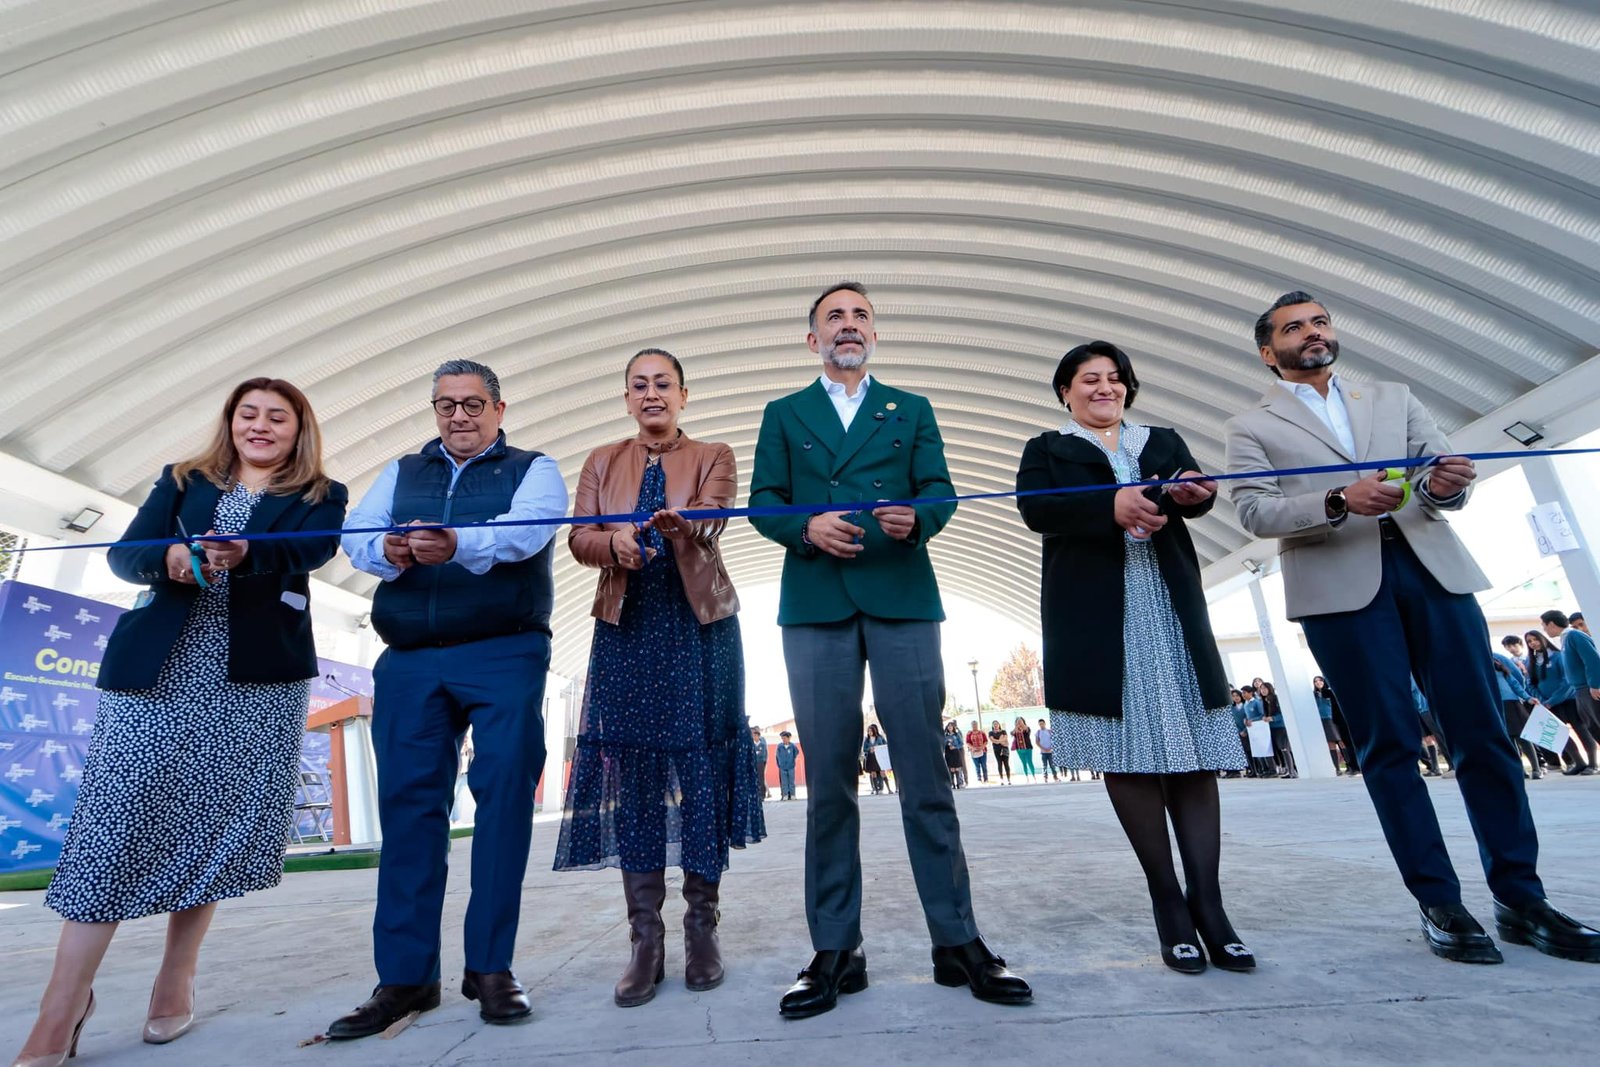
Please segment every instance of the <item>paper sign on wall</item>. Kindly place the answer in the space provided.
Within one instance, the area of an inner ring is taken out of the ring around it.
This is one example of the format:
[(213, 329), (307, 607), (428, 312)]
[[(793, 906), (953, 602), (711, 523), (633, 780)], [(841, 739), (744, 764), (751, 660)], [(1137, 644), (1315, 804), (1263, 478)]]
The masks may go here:
[(1526, 514), (1539, 552), (1542, 557), (1579, 549), (1580, 545), (1560, 502), (1550, 502), (1537, 505)]

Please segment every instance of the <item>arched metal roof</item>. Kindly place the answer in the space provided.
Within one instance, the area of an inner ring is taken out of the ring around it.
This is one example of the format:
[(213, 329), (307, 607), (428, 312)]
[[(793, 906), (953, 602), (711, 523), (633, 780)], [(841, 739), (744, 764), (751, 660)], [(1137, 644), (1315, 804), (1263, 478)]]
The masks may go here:
[[(631, 431), (618, 396), (624, 357), (647, 343), (679, 353), (690, 377), (689, 432), (734, 445), (745, 481), (762, 404), (817, 374), (803, 343), (805, 306), (824, 283), (853, 276), (871, 287), (881, 326), (874, 374), (934, 400), (960, 491), (1009, 488), (1022, 441), (1059, 420), (1045, 383), (1061, 350), (1091, 336), (1117, 340), (1138, 362), (1143, 418), (1180, 428), (1203, 464), (1221, 465), (1220, 424), (1266, 386), (1247, 336), (1257, 311), (1286, 287), (1323, 294), (1343, 331), (1347, 375), (1406, 380), (1449, 428), (1466, 427), (1580, 366), (1600, 344), (1600, 12), (1588, 0), (1102, 0), (1096, 3), (301, 0), (289, 2), (11, 0), (0, 42), (0, 450), (95, 489), (134, 500), (158, 465), (195, 446), (228, 385), (265, 372), (301, 383), (324, 420), (332, 471), (359, 493), (387, 460), (431, 436), (425, 377), (442, 358), (470, 355), (497, 367), (507, 390), (511, 440), (552, 453), (572, 480), (589, 449)], [(1036, 625), (1037, 544), (1005, 502), (967, 506), (933, 548), (944, 586)], [(562, 557), (557, 570), (563, 669), (579, 664), (593, 579)], [(737, 582), (773, 579), (781, 553), (736, 523), (725, 546)], [(1208, 562), (1247, 545), (1225, 505), (1195, 530)], [(368, 581), (339, 561), (324, 576), (359, 591)]]

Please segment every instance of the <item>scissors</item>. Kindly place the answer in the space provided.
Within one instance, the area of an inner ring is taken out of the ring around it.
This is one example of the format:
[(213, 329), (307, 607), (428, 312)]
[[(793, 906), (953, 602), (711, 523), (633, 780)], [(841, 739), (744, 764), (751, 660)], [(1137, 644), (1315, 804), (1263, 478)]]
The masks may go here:
[(184, 538), (190, 555), (191, 570), (199, 587), (203, 589), (209, 588), (210, 584), (204, 576), (202, 568), (204, 557), (204, 552), (190, 536), (187, 531), (181, 517), (177, 517), (176, 522), (180, 537)]
[[(1439, 463), (1442, 457), (1435, 455), (1422, 462), (1414, 464), (1404, 469), (1392, 467), (1385, 470), (1384, 481), (1401, 482), (1403, 494), (1400, 502), (1391, 510), (1398, 511), (1406, 506), (1428, 471)], [(1426, 444), (1422, 444), (1412, 455), (1412, 459), (1421, 459), (1426, 450)]]

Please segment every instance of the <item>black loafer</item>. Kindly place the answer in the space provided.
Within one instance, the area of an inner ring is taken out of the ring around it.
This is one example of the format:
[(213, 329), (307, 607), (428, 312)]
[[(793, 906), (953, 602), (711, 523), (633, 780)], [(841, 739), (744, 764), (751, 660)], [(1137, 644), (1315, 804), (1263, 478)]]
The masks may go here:
[(531, 1005), (524, 989), (511, 971), (486, 973), (464, 970), (461, 991), (465, 999), (478, 1001), (480, 1006), (479, 1016), (486, 1022), (499, 1025), (514, 1023), (532, 1015)]
[(969, 986), (974, 997), (991, 1003), (1012, 1004), (1028, 1003), (1032, 997), (1031, 988), (1023, 978), (1007, 970), (1005, 960), (994, 954), (980, 937), (963, 945), (953, 947), (935, 946), (932, 951), (935, 981), (940, 985), (952, 987)]
[(1457, 962), (1483, 964), (1499, 964), (1504, 960), (1497, 946), (1462, 904), (1423, 907), (1420, 913), (1422, 929), (1431, 951), (1439, 957)]
[(1545, 899), (1515, 909), (1495, 900), (1493, 906), (1497, 929), (1502, 939), (1510, 943), (1530, 946), (1549, 956), (1583, 962), (1600, 962), (1600, 932), (1577, 921), (1553, 908)]
[(1169, 968), (1184, 974), (1200, 974), (1205, 972), (1207, 968), (1206, 956), (1197, 943), (1181, 942), (1170, 945), (1164, 943), (1160, 945), (1162, 962)]
[(1244, 973), (1256, 969), (1256, 960), (1251, 950), (1241, 940), (1220, 905), (1209, 908), (1199, 907), (1191, 900), (1188, 907), (1198, 935), (1208, 954), (1210, 964), (1222, 970)]
[(369, 999), (354, 1010), (331, 1023), (326, 1030), (326, 1036), (332, 1039), (352, 1039), (378, 1034), (413, 1011), (421, 1012), (437, 1008), (440, 1003), (440, 982), (421, 985), (379, 985)]
[(836, 1006), (839, 995), (857, 993), (867, 988), (868, 982), (864, 952), (858, 947), (852, 950), (819, 950), (806, 968), (797, 975), (798, 980), (780, 999), (780, 1014), (786, 1018), (805, 1018), (830, 1011)]

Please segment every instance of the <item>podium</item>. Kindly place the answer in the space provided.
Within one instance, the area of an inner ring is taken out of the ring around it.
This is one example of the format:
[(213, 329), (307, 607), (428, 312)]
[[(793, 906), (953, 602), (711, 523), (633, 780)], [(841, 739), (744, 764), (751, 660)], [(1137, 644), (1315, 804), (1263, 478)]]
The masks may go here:
[(362, 843), (379, 840), (376, 815), (376, 783), (369, 724), (372, 713), (372, 701), (368, 696), (357, 695), (309, 713), (306, 730), (328, 733), (330, 740), (328, 770), (334, 846), (347, 846), (355, 843), (352, 830), (357, 831)]

